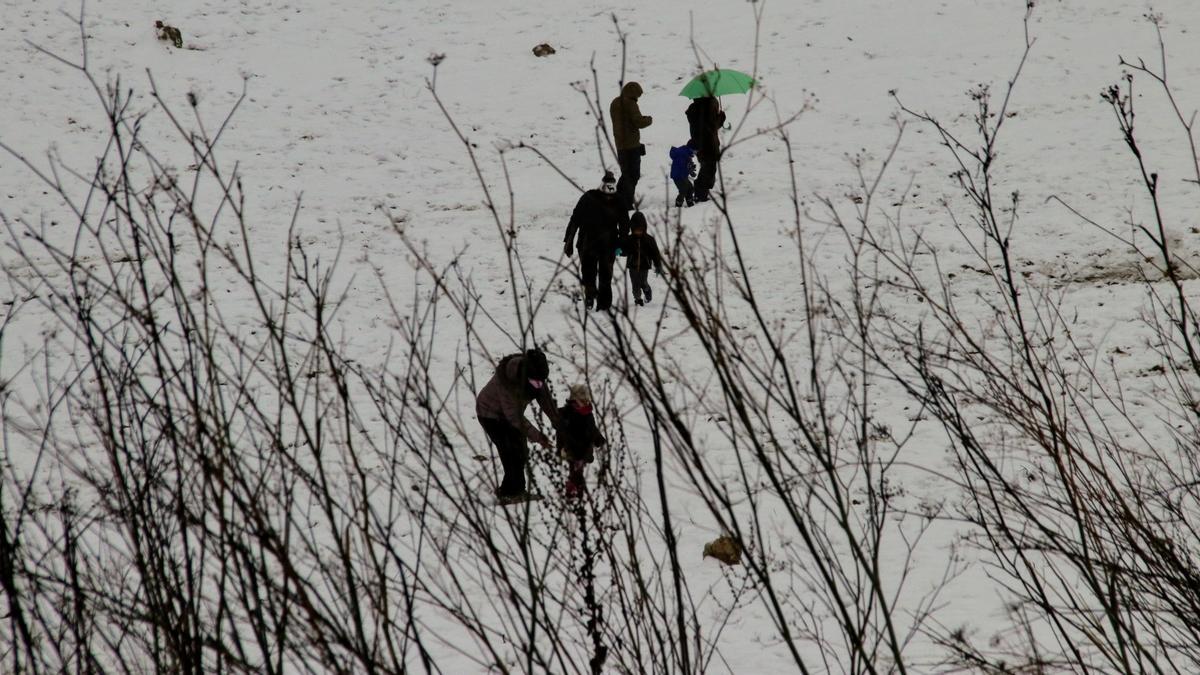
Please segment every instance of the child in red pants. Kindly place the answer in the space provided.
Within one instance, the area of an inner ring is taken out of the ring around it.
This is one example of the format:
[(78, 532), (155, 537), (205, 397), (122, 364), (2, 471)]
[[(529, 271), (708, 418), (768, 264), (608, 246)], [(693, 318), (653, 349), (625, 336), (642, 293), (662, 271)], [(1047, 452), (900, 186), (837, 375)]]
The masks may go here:
[(570, 387), (568, 402), (558, 409), (560, 419), (557, 431), (557, 444), (564, 457), (569, 463), (569, 472), (565, 490), (567, 497), (574, 498), (582, 495), (585, 485), (583, 472), (585, 465), (594, 461), (594, 448), (606, 445), (606, 440), (597, 428), (593, 415), (590, 391), (585, 384), (577, 384)]

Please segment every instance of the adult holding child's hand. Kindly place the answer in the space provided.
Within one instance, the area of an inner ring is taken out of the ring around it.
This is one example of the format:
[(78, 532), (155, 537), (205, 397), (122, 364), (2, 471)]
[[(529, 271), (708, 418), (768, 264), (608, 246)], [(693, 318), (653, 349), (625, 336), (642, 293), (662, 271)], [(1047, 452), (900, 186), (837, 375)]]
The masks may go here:
[(581, 195), (573, 211), (564, 236), (564, 254), (571, 257), (573, 244), (580, 257), (580, 278), (584, 291), (585, 308), (589, 309), (610, 310), (612, 298), (611, 280), (618, 238), (628, 232), (629, 216), (620, 206), (615, 179), (611, 172), (606, 172), (598, 189), (588, 190)]
[(508, 355), (499, 362), (493, 375), (476, 397), (476, 414), (481, 426), (497, 450), (504, 474), (496, 493), (502, 504), (526, 498), (525, 467), (528, 460), (528, 440), (547, 448), (553, 447), (552, 440), (525, 418), (524, 413), (530, 402), (535, 400), (557, 430), (560, 423), (559, 415), (548, 386), (549, 366), (545, 353), (535, 348), (522, 353)]

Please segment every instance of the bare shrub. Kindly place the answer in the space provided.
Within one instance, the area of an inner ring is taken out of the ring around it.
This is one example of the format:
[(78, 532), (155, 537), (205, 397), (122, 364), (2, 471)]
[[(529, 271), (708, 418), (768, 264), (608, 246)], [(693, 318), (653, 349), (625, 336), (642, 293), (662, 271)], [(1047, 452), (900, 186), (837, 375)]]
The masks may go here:
[[(1197, 667), (1196, 557), (1197, 491), (1195, 392), (1195, 316), (1183, 282), (1190, 276), (1172, 250), (1168, 222), (1156, 187), (1158, 177), (1135, 137), (1132, 88), (1135, 72), (1155, 81), (1178, 113), (1179, 109), (1167, 80), (1165, 50), (1158, 70), (1139, 63), (1102, 96), (1112, 109), (1141, 176), (1152, 216), (1148, 226), (1130, 222), (1131, 237), (1120, 236), (1137, 258), (1153, 260), (1158, 272), (1140, 276), (1148, 297), (1147, 332), (1162, 365), (1151, 378), (1160, 397), (1153, 407), (1157, 420), (1147, 419), (1116, 362), (1102, 363), (1091, 346), (1071, 332), (1071, 308), (1060, 289), (1023, 277), (1013, 256), (1019, 241), (1020, 196), (995, 194), (997, 144), (1020, 71), (1019, 66), (998, 106), (986, 86), (973, 92), (975, 136), (963, 139), (934, 117), (902, 105), (904, 112), (933, 127), (949, 151), (957, 182), (974, 210), (954, 220), (985, 273), (981, 293), (955, 296), (947, 277), (932, 278), (913, 262), (917, 254), (936, 254), (921, 237), (894, 230), (883, 247), (881, 232), (864, 229), (892, 286), (919, 297), (925, 309), (919, 321), (892, 320), (874, 341), (876, 359), (942, 424), (954, 448), (958, 474), (966, 495), (960, 515), (973, 526), (968, 533), (1008, 601), (1011, 629), (979, 644), (966, 627), (945, 626), (938, 638), (955, 664), (984, 672), (1188, 672)], [(1190, 120), (1180, 113), (1179, 122), (1196, 158)], [(1026, 15), (1026, 56), (1032, 48)]]

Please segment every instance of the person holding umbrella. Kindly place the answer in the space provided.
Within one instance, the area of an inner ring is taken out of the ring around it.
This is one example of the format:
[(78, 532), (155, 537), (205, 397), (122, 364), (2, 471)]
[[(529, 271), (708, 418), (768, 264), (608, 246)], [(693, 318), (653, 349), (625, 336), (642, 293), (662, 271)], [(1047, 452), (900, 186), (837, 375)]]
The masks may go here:
[(697, 202), (708, 201), (710, 191), (715, 184), (716, 168), (720, 155), (718, 131), (727, 119), (715, 96), (709, 96), (695, 98), (686, 111), (691, 136), (699, 166), (699, 171), (693, 186), (693, 199)]
[(694, 200), (700, 202), (708, 200), (710, 191), (715, 183), (717, 165), (721, 155), (718, 131), (727, 119), (716, 97), (723, 95), (748, 92), (755, 82), (747, 75), (738, 71), (716, 69), (698, 75), (683, 88), (679, 95), (694, 99), (687, 109), (686, 114), (699, 165), (699, 171), (694, 186)]
[(613, 99), (610, 105), (610, 115), (613, 127), (613, 135), (621, 174), (617, 186), (618, 199), (622, 207), (627, 211), (634, 208), (634, 196), (636, 185), (640, 178), (640, 168), (641, 158), (645, 153), (645, 148), (640, 139), (640, 130), (652, 125), (652, 116), (641, 115), (638, 100), (644, 91), (638, 82), (628, 82), (623, 87), (619, 96)]

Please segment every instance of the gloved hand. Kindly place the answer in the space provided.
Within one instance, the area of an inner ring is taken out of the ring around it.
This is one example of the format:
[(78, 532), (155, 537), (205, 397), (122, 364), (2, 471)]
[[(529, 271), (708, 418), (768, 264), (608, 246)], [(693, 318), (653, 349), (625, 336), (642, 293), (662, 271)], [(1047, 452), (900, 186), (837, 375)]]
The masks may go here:
[(563, 252), (566, 257), (571, 257), (573, 253), (573, 249), (571, 241), (566, 241), (564, 244)]
[(615, 250), (615, 255), (620, 257), (623, 253), (623, 249), (619, 247), (618, 246)]

